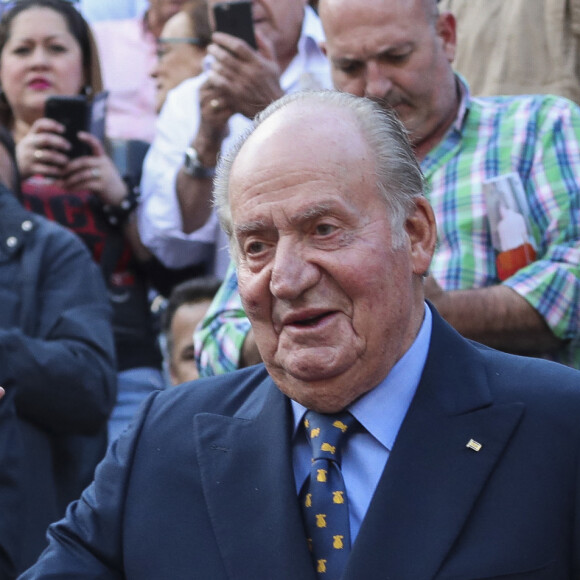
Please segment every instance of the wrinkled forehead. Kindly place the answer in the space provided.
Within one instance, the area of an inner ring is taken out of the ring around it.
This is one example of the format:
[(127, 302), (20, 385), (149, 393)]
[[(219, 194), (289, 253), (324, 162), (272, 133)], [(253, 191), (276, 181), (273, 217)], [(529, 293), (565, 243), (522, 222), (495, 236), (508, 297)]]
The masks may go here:
[(337, 161), (348, 162), (353, 152), (369, 149), (352, 111), (332, 104), (305, 100), (292, 102), (275, 112), (258, 126), (242, 146), (232, 167), (231, 179), (247, 173), (251, 174), (269, 168), (278, 167), (280, 172), (290, 171), (295, 167), (323, 169), (329, 164), (335, 166)]
[(351, 113), (333, 106), (318, 108), (320, 103), (306, 103), (307, 109), (295, 106), (305, 103), (292, 103), (293, 109), (279, 111), (264, 121), (247, 140), (240, 150), (231, 168), (229, 183), (229, 202), (235, 231), (245, 219), (260, 220), (262, 215), (279, 212), (303, 216), (311, 213), (314, 206), (320, 212), (320, 203), (336, 203), (337, 199), (353, 196), (355, 191), (376, 191), (375, 156), (358, 128)]

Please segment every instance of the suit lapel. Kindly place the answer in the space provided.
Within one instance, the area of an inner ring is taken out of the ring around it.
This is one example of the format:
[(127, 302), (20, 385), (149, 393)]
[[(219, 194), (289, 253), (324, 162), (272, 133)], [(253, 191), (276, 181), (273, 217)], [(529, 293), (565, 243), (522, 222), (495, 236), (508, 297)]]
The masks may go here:
[[(470, 344), (458, 338), (434, 313), (434, 324), (430, 352), (418, 390), (402, 426), (354, 546), (345, 578), (417, 580), (434, 578), (461, 531), (473, 506), (516, 427), (523, 412), (523, 404), (493, 405), (487, 382), (487, 368)], [(482, 445), (479, 451), (466, 447), (471, 438)]]
[(307, 549), (294, 480), (290, 442), (292, 427), (290, 405), (268, 377), (255, 391), (250, 401), (235, 418), (203, 413), (194, 417), (196, 449), (201, 472), (202, 484), (213, 528), (230, 577), (295, 579), (300, 578), (314, 578), (313, 566)]

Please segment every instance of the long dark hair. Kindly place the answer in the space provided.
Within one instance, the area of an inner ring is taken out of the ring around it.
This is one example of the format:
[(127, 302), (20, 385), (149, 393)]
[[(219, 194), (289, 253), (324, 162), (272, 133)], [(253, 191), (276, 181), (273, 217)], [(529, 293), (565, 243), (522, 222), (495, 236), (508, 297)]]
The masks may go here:
[[(84, 78), (92, 94), (102, 91), (102, 80), (98, 55), (96, 45), (88, 24), (81, 14), (71, 3), (64, 0), (17, 0), (11, 9), (4, 13), (0, 22), (0, 57), (10, 36), (14, 19), (23, 12), (32, 8), (47, 8), (53, 10), (64, 18), (68, 29), (80, 46), (82, 55)], [(10, 128), (13, 120), (13, 114), (10, 106), (7, 102), (4, 94), (0, 99), (0, 123)]]
[(10, 181), (6, 179), (4, 175), (1, 181), (10, 187), (15, 196), (21, 201), (22, 197), (20, 187), (21, 180), (18, 168), (14, 141), (11, 135), (7, 129), (0, 125), (0, 147), (4, 148), (8, 154), (12, 162), (12, 173)]

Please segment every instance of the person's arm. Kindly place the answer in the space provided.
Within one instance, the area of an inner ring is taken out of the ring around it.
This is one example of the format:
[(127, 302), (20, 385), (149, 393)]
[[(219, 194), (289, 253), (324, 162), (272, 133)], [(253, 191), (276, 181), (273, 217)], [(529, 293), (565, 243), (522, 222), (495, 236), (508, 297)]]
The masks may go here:
[[(140, 237), (144, 244), (164, 266), (171, 268), (182, 268), (210, 261), (215, 251), (216, 220), (212, 212), (207, 220), (207, 214), (201, 217), (202, 227), (191, 233), (185, 233), (179, 199), (178, 180), (186, 176), (181, 176), (186, 151), (199, 130), (199, 90), (206, 76), (202, 75), (186, 81), (171, 91), (157, 121), (155, 138), (145, 157), (141, 182), (141, 200), (137, 212), (137, 223)], [(211, 195), (211, 180), (207, 179), (205, 195)], [(209, 207), (208, 203), (199, 203), (199, 207)], [(186, 188), (184, 195), (189, 195)], [(195, 197), (195, 190), (190, 194)]]
[(194, 334), (194, 342), (196, 361), (201, 376), (211, 376), (225, 373), (260, 362), (261, 358), (255, 343), (250, 323), (244, 311), (238, 291), (237, 278), (234, 266), (230, 264), (225, 279), (208, 310), (200, 326)]
[(115, 441), (102, 462), (96, 469), (94, 482), (82, 493), (81, 498), (68, 506), (65, 517), (48, 528), (47, 535), (49, 544), (36, 563), (19, 578), (23, 580), (73, 578), (77, 580), (93, 580), (100, 577), (109, 580), (121, 580), (125, 578), (123, 558), (123, 546), (124, 504), (136, 446), (152, 405), (157, 396), (158, 392), (148, 398), (135, 419), (134, 426)]
[(207, 82), (200, 87), (199, 95), (200, 117), (199, 128), (188, 149), (183, 153), (192, 156), (198, 164), (196, 168), (186, 161), (182, 163), (175, 180), (175, 188), (181, 212), (183, 233), (189, 234), (204, 226), (211, 215), (212, 211), (212, 200), (213, 178), (218, 157), (224, 139), (227, 135), (228, 129), (228, 120), (234, 112), (223, 105), (217, 108), (213, 106), (217, 97)]
[(429, 277), (425, 284), (426, 297), (432, 302), (442, 316), (462, 335), (492, 347), (509, 352), (524, 354), (538, 354), (556, 351), (562, 344), (536, 310), (522, 297), (509, 287), (500, 285), (486, 288), (444, 292), (433, 278)]
[(116, 392), (115, 355), (111, 319), (111, 311), (101, 273), (81, 241), (73, 234), (56, 224), (46, 223), (48, 235), (37, 237), (34, 244), (42, 246), (38, 253), (42, 264), (37, 280), (27, 282), (36, 284), (35, 331), (33, 337), (19, 328), (0, 329), (0, 382), (6, 390), (15, 389), (15, 403), (20, 415), (43, 428), (56, 432), (93, 433), (105, 423), (114, 404)]
[[(216, 32), (212, 37), (212, 44), (207, 48), (213, 62), (199, 93), (200, 113), (200, 127), (189, 146), (195, 151), (202, 168), (210, 173), (215, 168), (223, 141), (228, 132), (228, 119), (237, 112), (250, 119), (284, 94), (280, 84), (280, 69), (274, 57), (273, 49), (257, 35), (259, 50), (254, 50), (243, 41), (230, 35)], [(212, 175), (193, 175), (182, 166), (176, 177), (176, 191), (181, 209), (183, 232), (191, 233), (204, 225), (212, 212)]]
[(571, 176), (580, 175), (580, 157), (577, 152), (580, 141), (580, 112), (576, 106), (562, 99), (545, 98), (536, 119), (535, 149), (529, 173), (523, 182), (529, 211), (528, 216), (537, 246), (537, 259), (494, 287), (443, 292), (432, 280), (428, 280), (426, 294), (447, 320), (464, 335), (500, 349), (516, 353), (539, 354), (553, 353), (567, 341), (578, 339), (580, 331), (580, 184)]

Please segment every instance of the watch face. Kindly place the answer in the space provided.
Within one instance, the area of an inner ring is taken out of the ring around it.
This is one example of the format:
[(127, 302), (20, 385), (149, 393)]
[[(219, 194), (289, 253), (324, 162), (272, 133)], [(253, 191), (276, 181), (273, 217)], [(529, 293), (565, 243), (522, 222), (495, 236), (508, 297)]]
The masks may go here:
[(199, 160), (198, 154), (196, 150), (192, 148), (188, 148), (186, 151), (186, 165), (193, 169), (202, 166)]
[(192, 177), (205, 179), (212, 178), (215, 174), (215, 168), (207, 168), (203, 166), (195, 149), (190, 147), (186, 151), (185, 155), (184, 168), (185, 172)]

